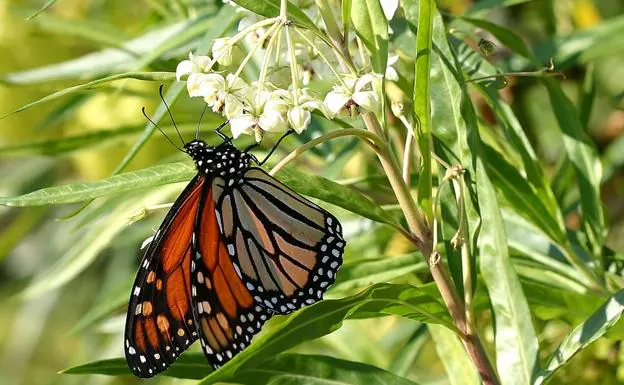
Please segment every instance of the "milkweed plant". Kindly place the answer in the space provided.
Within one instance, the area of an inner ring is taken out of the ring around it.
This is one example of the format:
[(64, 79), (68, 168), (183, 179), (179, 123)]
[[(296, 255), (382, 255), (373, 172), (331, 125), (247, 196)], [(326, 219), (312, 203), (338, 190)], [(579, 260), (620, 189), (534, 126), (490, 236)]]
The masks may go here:
[[(539, 385), (553, 380), (573, 357), (597, 340), (610, 344), (621, 335), (617, 323), (624, 308), (624, 284), (617, 267), (622, 256), (605, 245), (609, 224), (599, 196), (605, 162), (586, 134), (591, 100), (578, 107), (560, 87), (564, 77), (557, 58), (539, 56), (514, 31), (484, 18), (478, 9), (461, 17), (439, 10), (433, 0), (235, 0), (192, 9), (187, 16), (193, 27), (175, 31), (156, 44), (149, 58), (132, 58), (127, 72), (117, 73), (111, 66), (110, 75), (51, 95), (23, 109), (78, 91), (88, 91), (110, 82), (126, 78), (167, 83), (161, 105), (151, 116), (151, 123), (163, 125), (168, 107), (180, 108), (179, 96), (185, 89), (191, 103), (199, 103), (213, 122), (227, 122), (234, 142), (256, 143), (267, 150), (282, 133), (295, 132), (273, 155), (270, 173), (297, 192), (338, 210), (349, 246), (328, 299), (272, 321), (261, 336), (225, 366), (215, 371), (197, 363), (196, 353), (185, 353), (166, 374), (178, 378), (202, 379), (202, 384), (221, 382), (259, 384), (290, 379), (290, 383), (328, 383), (335, 381), (357, 384), (424, 384), (433, 361), (442, 363), (449, 384)], [(193, 171), (187, 162), (169, 163), (123, 172), (156, 129), (150, 122), (111, 177), (92, 182), (53, 187), (0, 200), (4, 205), (21, 206), (84, 202), (107, 196), (189, 179)], [(541, 108), (552, 110), (563, 144), (564, 161), (553, 174), (544, 167), (504, 92), (519, 78), (536, 83), (548, 94)], [(26, 294), (59, 287), (74, 277), (130, 223), (139, 222), (160, 209), (172, 192), (162, 189), (143, 197), (131, 196), (112, 213), (124, 219), (93, 224), (92, 235), (102, 246), (61, 278), (35, 283)], [(122, 358), (88, 363), (66, 370), (70, 374), (128, 374)], [(165, 53), (168, 71), (135, 72)], [(381, 235), (402, 252), (397, 256), (379, 256)], [(568, 325), (554, 342), (546, 336), (553, 319)], [(427, 339), (433, 342), (438, 358), (421, 356)], [(343, 354), (364, 345), (371, 353)], [(355, 322), (366, 322), (365, 327), (342, 333)], [(573, 213), (579, 225), (571, 229), (568, 218)], [(100, 313), (84, 321), (85, 325), (103, 317)], [(201, 135), (213, 136), (202, 123)], [(93, 216), (107, 211), (99, 206)]]

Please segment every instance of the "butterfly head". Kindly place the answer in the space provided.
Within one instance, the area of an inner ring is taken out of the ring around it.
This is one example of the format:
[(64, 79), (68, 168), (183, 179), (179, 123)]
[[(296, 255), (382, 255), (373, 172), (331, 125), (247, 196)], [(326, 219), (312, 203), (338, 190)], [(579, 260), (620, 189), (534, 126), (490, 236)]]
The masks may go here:
[(225, 142), (216, 147), (209, 145), (201, 140), (192, 140), (185, 145), (185, 151), (194, 161), (199, 171), (212, 176), (219, 176), (225, 179), (233, 179), (239, 176), (249, 168), (252, 158), (250, 154), (240, 151), (229, 142)]

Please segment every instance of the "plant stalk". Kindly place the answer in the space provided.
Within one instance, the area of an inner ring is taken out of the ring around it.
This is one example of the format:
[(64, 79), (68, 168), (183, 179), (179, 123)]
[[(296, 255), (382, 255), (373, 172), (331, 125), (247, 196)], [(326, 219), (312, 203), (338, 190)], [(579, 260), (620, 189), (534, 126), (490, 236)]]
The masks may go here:
[[(434, 249), (432, 234), (425, 222), (423, 212), (417, 208), (407, 186), (403, 181), (400, 168), (392, 155), (386, 157), (378, 153), (381, 164), (385, 171), (405, 217), (416, 245), (421, 251), (430, 269), (431, 274), (436, 284), (454, 322), (460, 337), (466, 349), (478, 371), (485, 385), (501, 385), (477, 333), (468, 331), (473, 327), (468, 327), (464, 304), (452, 281), (444, 260)], [(381, 137), (381, 128), (373, 113), (368, 112), (361, 115), (368, 130)]]

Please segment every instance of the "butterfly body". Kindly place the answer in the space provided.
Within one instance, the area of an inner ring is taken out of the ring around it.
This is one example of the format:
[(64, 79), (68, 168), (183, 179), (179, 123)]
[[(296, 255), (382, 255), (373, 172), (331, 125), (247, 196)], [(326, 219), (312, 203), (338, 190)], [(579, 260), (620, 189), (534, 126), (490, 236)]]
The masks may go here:
[(340, 223), (333, 215), (290, 189), (252, 163), (259, 163), (252, 154), (237, 149), (228, 140), (217, 146), (210, 146), (200, 140), (194, 140), (184, 145), (184, 150), (195, 162), (198, 172), (177, 200), (149, 244), (134, 285), (126, 321), (125, 344), (126, 359), (132, 372), (139, 377), (150, 377), (164, 370), (198, 338), (207, 358), (214, 368), (220, 367), (248, 346), (267, 320), (274, 314), (286, 314), (320, 300), (327, 289), (334, 281), (337, 270), (341, 264), (345, 244)]

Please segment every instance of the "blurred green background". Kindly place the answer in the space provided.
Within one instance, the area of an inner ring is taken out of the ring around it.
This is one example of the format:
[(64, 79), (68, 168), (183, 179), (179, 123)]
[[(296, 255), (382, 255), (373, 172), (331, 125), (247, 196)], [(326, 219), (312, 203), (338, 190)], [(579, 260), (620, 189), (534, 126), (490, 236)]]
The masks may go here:
[[(0, 384), (138, 384), (133, 377), (75, 376), (57, 375), (58, 370), (98, 359), (122, 356), (122, 333), (125, 310), (118, 300), (125, 297), (139, 259), (138, 246), (159, 223), (165, 211), (155, 210), (145, 217), (145, 207), (173, 200), (181, 185), (95, 202), (89, 210), (69, 220), (58, 220), (81, 206), (56, 206), (19, 209), (0, 208)], [(110, 63), (110, 56), (93, 57), (87, 62), (70, 62), (91, 53), (122, 47), (124, 42), (171, 28), (184, 28), (220, 7), (212, 1), (184, 0), (170, 1), (148, 0), (61, 0), (32, 20), (26, 19), (43, 5), (43, 1), (0, 1), (0, 116), (61, 88), (88, 81), (98, 76), (131, 70), (132, 66)], [(0, 196), (9, 196), (73, 181), (94, 180), (110, 176), (146, 124), (140, 107), (153, 111), (158, 105), (158, 82), (119, 80), (93, 93), (79, 93), (0, 119)], [(506, 26), (528, 41), (540, 59), (556, 58), (557, 69), (565, 73), (563, 88), (573, 100), (579, 100), (586, 71), (593, 71), (596, 81), (596, 97), (590, 117), (589, 134), (600, 150), (604, 168), (602, 197), (610, 222), (607, 246), (624, 253), (624, 34), (620, 39), (592, 40), (596, 30), (623, 30), (624, 12), (623, 0), (535, 0), (489, 11), (487, 19)], [(305, 346), (305, 352), (322, 352), (389, 368), (392, 353), (419, 334), (419, 326), (401, 319), (387, 318), (348, 322), (340, 331)], [(521, 120), (545, 168), (556, 178), (571, 178), (561, 165), (562, 141), (552, 111), (543, 107), (549, 103), (545, 89), (532, 78), (511, 78), (503, 93)], [(559, 374), (553, 383), (624, 383), (624, 346), (601, 339)], [(348, 255), (359, 258), (401, 254), (409, 248), (404, 240), (389, 230), (355, 218), (348, 224), (350, 241)], [(410, 371), (412, 378), (424, 384), (445, 384), (447, 380), (430, 341), (423, 339), (425, 346)], [(160, 135), (154, 135), (128, 168), (134, 169), (181, 158)], [(368, 171), (363, 154), (355, 150), (343, 155), (334, 166), (315, 171), (337, 179), (361, 176)], [(174, 115), (189, 135), (201, 110), (201, 104), (184, 96), (174, 106)], [(184, 45), (135, 70), (173, 71), (190, 49)], [(558, 321), (540, 323), (542, 346), (555, 346), (570, 327)], [(445, 0), (438, 3), (449, 18), (479, 4), (466, 0)], [(490, 58), (515, 72), (526, 69), (502, 47)], [(123, 47), (118, 52), (139, 57), (158, 45), (151, 34), (134, 53)], [(572, 209), (566, 220), (569, 229), (579, 225)], [(54, 138), (76, 137), (76, 144), (58, 144)], [(159, 377), (150, 383), (181, 383), (190, 382)], [(482, 116), (492, 115), (486, 104), (477, 102)], [(208, 115), (203, 126), (210, 127), (221, 119)], [(575, 192), (555, 192), (572, 200)], [(588, 46), (576, 54), (578, 45)]]

